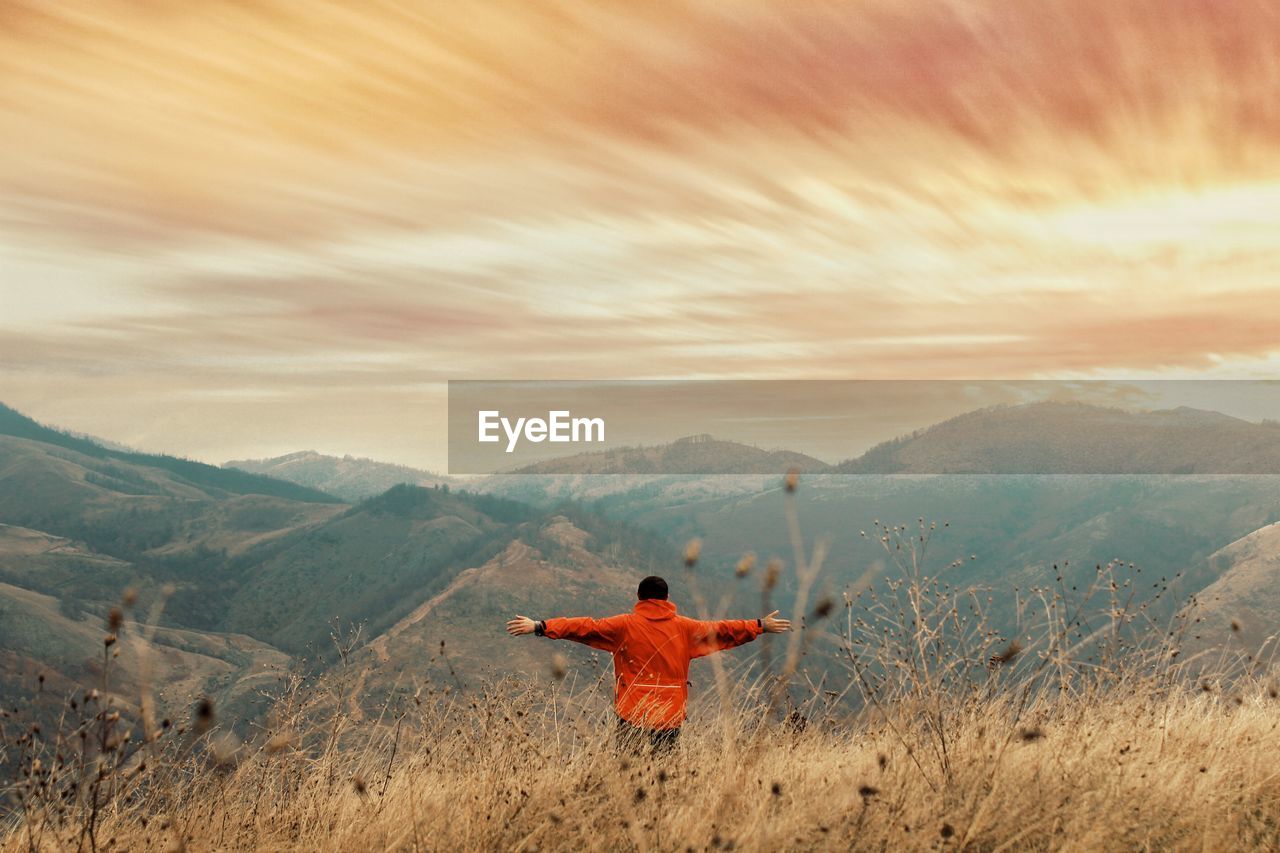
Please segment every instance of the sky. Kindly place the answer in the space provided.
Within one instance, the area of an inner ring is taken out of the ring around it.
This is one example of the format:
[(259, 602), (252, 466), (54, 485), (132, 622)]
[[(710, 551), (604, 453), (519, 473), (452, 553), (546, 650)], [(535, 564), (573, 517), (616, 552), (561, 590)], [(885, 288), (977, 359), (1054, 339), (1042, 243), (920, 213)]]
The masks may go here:
[(0, 400), (41, 420), (139, 447), (217, 462), (315, 448), (443, 469), (446, 379), (674, 379), (1239, 378), (1276, 376), (1280, 356), (1280, 8), (1268, 0), (1115, 0), (603, 3), (586, 0), (479, 0), (467, 3), (113, 0), (0, 0)]

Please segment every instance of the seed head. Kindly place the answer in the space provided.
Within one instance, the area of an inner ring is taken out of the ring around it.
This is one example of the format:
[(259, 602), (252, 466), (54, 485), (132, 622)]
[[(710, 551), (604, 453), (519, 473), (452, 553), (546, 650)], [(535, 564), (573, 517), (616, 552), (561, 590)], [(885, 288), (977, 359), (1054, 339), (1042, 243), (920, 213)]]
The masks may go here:
[(195, 731), (199, 734), (203, 734), (211, 729), (215, 721), (215, 712), (212, 700), (206, 697), (199, 700), (196, 706), (195, 713)]
[(763, 582), (763, 588), (766, 590), (772, 590), (778, 581), (781, 571), (781, 561), (776, 558), (770, 560), (766, 567)]
[(990, 664), (993, 666), (1000, 666), (1010, 662), (1021, 652), (1022, 646), (1015, 640), (1011, 640), (1004, 650), (990, 657)]
[(684, 552), (684, 561), (686, 568), (693, 568), (697, 563), (700, 556), (702, 544), (701, 540), (695, 537), (686, 544)]
[(553, 677), (557, 680), (563, 680), (567, 674), (568, 662), (564, 655), (557, 653), (553, 657), (551, 663), (551, 670)]
[(735, 576), (738, 578), (744, 578), (751, 572), (755, 565), (756, 561), (756, 556), (753, 551), (744, 555), (738, 562), (735, 568)]
[(272, 754), (276, 754), (292, 748), (296, 744), (297, 737), (292, 730), (286, 729), (273, 735), (266, 743), (264, 748), (267, 753)]
[(231, 732), (221, 732), (213, 737), (210, 746), (210, 754), (216, 764), (221, 765), (235, 765), (241, 756), (243, 745), (237, 737)]
[(794, 493), (798, 485), (800, 474), (799, 469), (792, 467), (787, 473), (784, 480), (784, 486), (787, 493)]

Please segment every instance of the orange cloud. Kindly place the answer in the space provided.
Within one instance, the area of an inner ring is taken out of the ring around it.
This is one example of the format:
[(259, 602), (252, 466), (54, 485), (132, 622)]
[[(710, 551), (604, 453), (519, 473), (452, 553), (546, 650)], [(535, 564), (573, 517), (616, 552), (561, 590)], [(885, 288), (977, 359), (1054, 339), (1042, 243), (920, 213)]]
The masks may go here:
[(1274, 280), (1280, 212), (1280, 17), (1266, 0), (861, 2), (665, 2), (614, 4), (527, 0), (424, 6), (394, 1), (135, 3), (118, 0), (0, 2), (0, 253), (7, 309), (0, 317), (0, 400), (75, 413), (62, 397), (135, 411), (140, 395), (162, 406), (200, 394), (202, 424), (272, 395), (314, 412), (335, 398), (386, 413), (405, 391), (456, 376), (1003, 376), (1254, 371), (1280, 357)]

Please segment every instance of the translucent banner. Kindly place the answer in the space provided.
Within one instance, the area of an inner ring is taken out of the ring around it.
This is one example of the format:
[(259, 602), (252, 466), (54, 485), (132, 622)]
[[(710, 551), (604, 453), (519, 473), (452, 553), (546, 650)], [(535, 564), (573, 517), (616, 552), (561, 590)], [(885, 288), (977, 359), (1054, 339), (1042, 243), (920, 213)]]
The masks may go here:
[(776, 474), (787, 471), (859, 474), (1280, 474), (1280, 382), (1272, 380), (910, 381), (813, 380), (649, 381), (465, 381), (449, 382), (449, 465), (452, 474)]

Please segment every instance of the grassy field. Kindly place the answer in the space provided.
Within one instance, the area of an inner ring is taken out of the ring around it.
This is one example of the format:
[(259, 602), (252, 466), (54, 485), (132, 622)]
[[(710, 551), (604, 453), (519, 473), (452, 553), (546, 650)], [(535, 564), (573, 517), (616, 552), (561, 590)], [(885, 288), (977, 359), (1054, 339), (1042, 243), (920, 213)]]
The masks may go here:
[(458, 715), (427, 715), (381, 729), (358, 748), (330, 748), (332, 729), (278, 730), (252, 748), (202, 738), (199, 749), (178, 749), (153, 764), (135, 760), (107, 787), (91, 830), (89, 802), (71, 805), (38, 789), (58, 779), (57, 765), (37, 767), (23, 788), (30, 811), (5, 833), (0, 849), (316, 850), (591, 849), (1194, 849), (1273, 848), (1280, 843), (1280, 743), (1275, 732), (1280, 710), (1266, 690), (1228, 698), (1214, 692), (1167, 693), (1135, 684), (1082, 701), (1039, 703), (1020, 709), (1005, 697), (947, 710), (945, 757), (932, 748), (937, 734), (925, 715), (905, 729), (898, 720), (870, 715), (849, 726), (811, 723), (801, 731), (730, 712), (692, 722), (676, 752), (661, 757), (618, 752), (592, 720), (550, 719), (531, 710), (547, 696), (529, 692), (479, 699), (460, 726)]
[[(352, 711), (363, 681), (355, 640), (338, 637), (336, 663), (319, 681), (295, 673), (279, 688), (271, 715), (246, 731), (204, 702), (185, 720), (156, 720), (147, 684), (127, 715), (110, 688), (117, 634), (142, 638), (128, 648), (146, 650), (150, 629), (134, 622), (126, 604), (114, 612), (103, 639), (103, 689), (73, 693), (57, 726), (37, 728), (16, 708), (3, 710), (1, 747), (17, 774), (6, 783), (0, 850), (366, 850), (1179, 849), (1274, 849), (1280, 845), (1280, 703), (1260, 650), (1183, 651), (1197, 622), (1193, 603), (1168, 625), (1153, 625), (1149, 600), (1132, 607), (1137, 569), (1118, 561), (1095, 567), (1093, 583), (1079, 590), (1059, 576), (1044, 586), (1017, 591), (1021, 628), (1012, 638), (992, 629), (985, 616), (994, 591), (951, 587), (925, 561), (937, 524), (874, 528), (895, 573), (886, 584), (852, 588), (837, 600), (817, 592), (825, 547), (805, 548), (792, 502), (787, 503), (802, 627), (737, 671), (718, 655), (677, 748), (668, 754), (632, 753), (613, 744), (608, 678), (571, 668), (547, 645), (548, 672), (463, 689), (461, 676), (389, 701), (380, 716)], [(766, 599), (781, 569), (742, 563), (740, 575), (757, 577)], [(685, 556), (696, 607), (707, 609), (697, 579), (698, 547), (691, 545)], [(826, 660), (816, 684), (808, 661)]]

